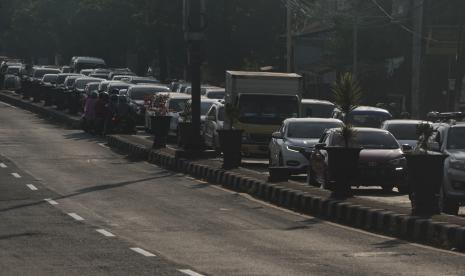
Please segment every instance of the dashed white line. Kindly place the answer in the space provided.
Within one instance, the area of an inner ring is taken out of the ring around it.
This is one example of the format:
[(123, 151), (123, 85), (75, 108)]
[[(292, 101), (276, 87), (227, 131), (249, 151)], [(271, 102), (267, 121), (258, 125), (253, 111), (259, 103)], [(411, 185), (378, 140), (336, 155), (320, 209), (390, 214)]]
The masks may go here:
[(101, 234), (105, 236), (106, 237), (115, 237), (115, 235), (111, 233), (110, 232), (103, 229), (97, 229), (96, 231)]
[(58, 205), (58, 202), (54, 201), (56, 200), (48, 199), (44, 199), (45, 201), (52, 205)]
[(146, 257), (155, 257), (156, 255), (145, 250), (140, 248), (130, 248), (131, 250), (140, 254)]
[(0, 168), (7, 168), (7, 165), (3, 163), (0, 163)]
[(13, 177), (17, 178), (21, 178), (21, 176), (17, 173), (11, 173)]
[(104, 143), (98, 143), (98, 145), (104, 148), (110, 149), (109, 148), (111, 147), (109, 147)]
[(68, 213), (69, 217), (70, 216), (77, 221), (82, 221), (85, 219), (83, 218), (77, 214), (75, 213)]
[(205, 276), (189, 269), (180, 269), (177, 271), (181, 271), (180, 272), (190, 276)]
[(26, 185), (30, 190), (35, 191), (39, 190), (38, 189), (37, 187), (32, 184), (28, 184)]

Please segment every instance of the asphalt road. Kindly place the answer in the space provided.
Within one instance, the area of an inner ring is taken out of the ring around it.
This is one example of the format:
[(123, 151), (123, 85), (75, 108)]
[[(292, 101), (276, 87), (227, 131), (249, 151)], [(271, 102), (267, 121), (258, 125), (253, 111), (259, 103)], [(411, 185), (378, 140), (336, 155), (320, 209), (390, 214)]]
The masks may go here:
[[(102, 140), (74, 130), (68, 130), (50, 124), (30, 113), (0, 103), (0, 154), (18, 166), (20, 171), (32, 177), (27, 181), (54, 194), (51, 198), (59, 204), (51, 206), (41, 204), (30, 207), (37, 211), (33, 208), (49, 208), (73, 227), (62, 227), (49, 216), (43, 216), (39, 223), (50, 225), (50, 231), (62, 231), (60, 235), (50, 236), (43, 242), (40, 235), (30, 235), (21, 248), (3, 246), (0, 237), (0, 268), (13, 270), (19, 264), (11, 261), (29, 252), (25, 268), (33, 270), (36, 263), (47, 262), (51, 268), (68, 276), (68, 265), (81, 257), (74, 269), (82, 269), (82, 275), (112, 274), (107, 271), (91, 270), (95, 259), (105, 263), (109, 269), (127, 265), (132, 269), (127, 275), (145, 274), (145, 268), (162, 267), (166, 273), (176, 273), (183, 268), (205, 275), (456, 275), (462, 275), (465, 270), (465, 255), (407, 243), (336, 225), (276, 208), (254, 200), (244, 195), (234, 193), (159, 168), (145, 162), (133, 162), (107, 148)], [(104, 229), (115, 235), (112, 246), (120, 249), (111, 255), (102, 249), (102, 242), (108, 241), (94, 229)], [(157, 256), (150, 258), (127, 250), (135, 247), (143, 249)], [(46, 246), (62, 250), (49, 254), (32, 254)], [(4, 224), (28, 225), (29, 221), (26, 217), (18, 220), (7, 220)], [(68, 247), (62, 237), (77, 235), (75, 244)], [(68, 213), (78, 214), (85, 221), (69, 221)], [(140, 262), (151, 262), (146, 266), (136, 264)], [(23, 197), (18, 191), (18, 199)]]

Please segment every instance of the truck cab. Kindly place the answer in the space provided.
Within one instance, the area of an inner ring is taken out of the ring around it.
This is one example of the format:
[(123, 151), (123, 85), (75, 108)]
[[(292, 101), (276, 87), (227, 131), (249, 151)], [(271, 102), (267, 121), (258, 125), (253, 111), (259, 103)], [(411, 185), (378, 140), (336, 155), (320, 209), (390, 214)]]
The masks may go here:
[[(225, 102), (234, 106), (239, 110), (238, 124), (231, 126), (234, 128), (243, 130), (242, 151), (243, 155), (258, 155), (263, 156), (268, 155), (268, 146), (271, 140), (272, 133), (278, 130), (285, 119), (299, 117), (302, 86), (302, 76), (295, 74), (258, 72), (227, 71), (226, 78), (226, 89)], [(230, 123), (226, 120), (226, 127)]]

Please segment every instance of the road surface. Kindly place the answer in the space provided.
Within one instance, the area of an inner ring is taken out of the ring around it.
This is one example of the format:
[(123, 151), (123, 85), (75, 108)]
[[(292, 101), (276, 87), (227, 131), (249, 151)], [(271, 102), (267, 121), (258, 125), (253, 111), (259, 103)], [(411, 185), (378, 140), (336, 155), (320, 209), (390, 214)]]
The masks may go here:
[[(3, 247), (0, 239), (1, 254), (0, 267), (12, 271), (21, 264), (14, 260), (24, 254), (29, 261), (19, 275), (34, 275), (35, 265), (41, 272), (52, 266), (56, 274), (70, 274), (67, 269), (74, 266), (75, 271), (82, 269), (82, 275), (112, 274), (94, 268), (96, 259), (111, 267), (130, 266), (130, 275), (138, 275), (159, 267), (165, 273), (177, 274), (183, 268), (185, 273), (207, 275), (462, 275), (465, 270), (465, 255), (412, 244), (337, 225), (270, 206), (239, 194), (161, 169), (145, 162), (132, 161), (107, 148), (102, 138), (97, 138), (75, 130), (67, 130), (51, 124), (31, 113), (0, 103), (0, 158), (21, 173), (29, 176), (24, 183), (14, 176), (11, 167), (0, 168), (0, 172), (8, 181), (2, 181), (2, 186), (16, 180), (23, 189), (31, 189), (26, 184), (32, 184), (57, 204), (40, 204), (29, 206), (32, 212), (53, 212), (54, 216), (44, 214), (40, 221), (49, 225), (51, 231), (61, 231), (59, 235), (52, 235), (43, 242), (41, 235), (27, 235), (27, 239), (21, 247)], [(110, 241), (117, 250), (111, 255), (101, 247), (109, 239), (94, 229), (103, 229), (114, 235)], [(3, 221), (7, 228), (15, 224), (28, 224), (28, 217)], [(67, 224), (75, 223), (76, 227), (56, 225), (54, 215), (65, 219)], [(75, 240), (69, 247), (63, 238), (70, 234)], [(11, 192), (10, 197), (20, 200), (22, 191)], [(76, 221), (76, 217), (66, 216), (72, 212), (84, 220)], [(45, 245), (59, 251), (41, 250)], [(138, 248), (146, 251), (137, 252), (129, 248)], [(9, 208), (3, 207), (3, 212), (12, 212)], [(144, 252), (156, 255), (147, 258)], [(33, 198), (33, 203), (42, 198)]]

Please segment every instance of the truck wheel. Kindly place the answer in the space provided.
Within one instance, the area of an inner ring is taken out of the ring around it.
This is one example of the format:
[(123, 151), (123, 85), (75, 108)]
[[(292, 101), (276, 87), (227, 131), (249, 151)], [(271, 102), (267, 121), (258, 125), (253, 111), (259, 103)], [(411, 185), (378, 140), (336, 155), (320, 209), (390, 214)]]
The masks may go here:
[(445, 193), (441, 187), (440, 198), (439, 203), (441, 212), (452, 215), (458, 215), (459, 207), (460, 207), (458, 202), (454, 200), (449, 199), (445, 194)]

